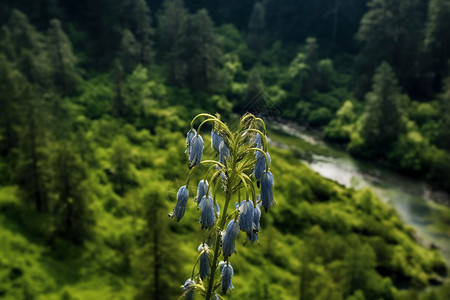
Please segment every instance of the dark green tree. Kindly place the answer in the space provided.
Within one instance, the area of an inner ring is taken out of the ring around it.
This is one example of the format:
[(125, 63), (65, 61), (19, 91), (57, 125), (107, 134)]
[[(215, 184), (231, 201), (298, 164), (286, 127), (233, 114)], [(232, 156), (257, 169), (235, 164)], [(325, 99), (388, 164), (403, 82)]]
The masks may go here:
[(401, 131), (402, 126), (401, 121), (401, 115), (398, 100), (400, 94), (400, 90), (396, 76), (393, 70), (388, 63), (383, 62), (377, 69), (373, 79), (373, 87), (371, 92), (366, 95), (367, 103), (366, 116), (362, 130), (362, 136), (365, 142), (365, 146), (369, 152), (368, 155), (381, 156), (390, 148), (397, 139)]
[(46, 105), (44, 101), (38, 94), (33, 86), (28, 86), (25, 93), (27, 101), (21, 108), (21, 113), (22, 119), (19, 136), (20, 144), (18, 151), (19, 155), (18, 165), (16, 178), (20, 189), (19, 193), (23, 201), (34, 207), (38, 212), (49, 211), (49, 185), (48, 151), (49, 133), (48, 126), (50, 119)]
[(258, 67), (255, 67), (249, 72), (247, 86), (246, 99), (246, 103), (250, 103), (251, 101), (255, 101), (257, 97), (262, 97), (262, 94), (264, 90), (264, 86), (262, 81)]
[(48, 31), (47, 48), (48, 50), (49, 60), (51, 64), (51, 68), (52, 78), (55, 85), (63, 95), (72, 94), (76, 89), (81, 80), (80, 70), (76, 67), (77, 59), (73, 52), (71, 43), (69, 39), (62, 29), (60, 20), (55, 19), (50, 20), (50, 27)]
[(139, 43), (139, 62), (145, 66), (152, 62), (154, 56), (153, 45), (152, 37), (154, 33), (154, 30), (151, 25), (152, 21), (150, 14), (150, 10), (145, 0), (130, 0), (129, 10), (130, 12), (129, 19), (129, 23), (130, 29), (133, 33)]
[[(135, 37), (131, 31), (127, 29), (123, 30), (121, 44), (119, 48), (119, 57), (121, 65), (123, 65), (125, 73), (129, 73), (136, 67), (139, 62), (140, 52), (141, 46), (139, 42), (135, 38)], [(114, 63), (114, 68), (116, 68), (117, 60)]]
[(367, 285), (369, 281), (370, 276), (369, 272), (372, 272), (376, 265), (376, 258), (375, 254), (373, 250), (369, 245), (365, 244), (366, 245), (358, 245), (357, 247), (353, 247), (349, 248), (346, 254), (342, 263), (342, 269), (341, 269), (343, 281), (342, 282), (344, 291), (347, 296), (352, 294), (357, 290), (366, 290), (368, 286)]
[(120, 136), (113, 141), (112, 145), (111, 166), (112, 164), (111, 173), (111, 182), (113, 183), (114, 189), (120, 196), (124, 196), (129, 187), (135, 183), (134, 176), (132, 170), (132, 158), (131, 147), (126, 137)]
[(124, 73), (122, 65), (117, 58), (114, 63), (113, 69), (111, 74), (111, 78), (114, 92), (113, 107), (115, 115), (119, 117), (123, 117), (125, 110), (124, 103), (125, 99), (124, 92)]
[(0, 134), (3, 138), (0, 147), (0, 153), (5, 156), (11, 153), (12, 149), (18, 147), (18, 127), (20, 124), (20, 107), (24, 100), (24, 89), (28, 83), (24, 77), (14, 66), (4, 55), (0, 53)]
[(263, 37), (265, 26), (265, 8), (264, 3), (260, 2), (255, 2), (252, 13), (250, 17), (248, 28), (247, 43), (249, 48), (257, 53), (261, 52), (263, 48)]
[(440, 88), (441, 83), (447, 72), (447, 62), (450, 57), (450, 0), (432, 0), (429, 2), (427, 23), (425, 30), (425, 39), (424, 43), (425, 47), (425, 51), (430, 64), (429, 69), (430, 75), (432, 79), (433, 90), (436, 91)]
[(398, 73), (401, 85), (409, 92), (415, 92), (420, 93), (420, 91), (415, 90), (421, 80), (420, 73), (420, 58), (423, 40), (423, 31), (426, 7), (424, 7), (424, 1), (418, 0), (372, 0), (368, 5), (369, 8), (361, 20), (360, 26), (355, 38), (362, 46), (357, 59), (358, 84), (357, 91), (359, 95), (362, 95), (370, 89), (370, 81), (377, 66), (383, 61), (389, 62)]
[(216, 89), (219, 82), (219, 66), (222, 60), (222, 55), (218, 45), (216, 36), (214, 30), (214, 25), (206, 10), (202, 9), (195, 14), (187, 17), (183, 23), (176, 42), (175, 46), (172, 51), (169, 65), (172, 83), (179, 86), (186, 86), (192, 89), (200, 89), (210, 91)]
[(182, 276), (177, 270), (176, 266), (183, 262), (184, 255), (178, 250), (179, 248), (171, 241), (176, 238), (175, 233), (170, 230), (169, 223), (165, 221), (166, 215), (168, 208), (166, 198), (165, 183), (155, 181), (148, 186), (142, 189), (142, 217), (147, 221), (147, 226), (143, 235), (144, 239), (137, 242), (142, 250), (138, 259), (139, 263), (137, 267), (138, 279), (138, 293), (135, 299), (138, 300), (152, 299), (156, 300), (163, 299), (168, 299), (173, 295), (179, 292), (179, 282), (184, 280)]
[(74, 150), (74, 146), (69, 140), (64, 140), (57, 143), (52, 147), (51, 158), (51, 167), (52, 173), (51, 188), (51, 192), (54, 198), (55, 228), (55, 234), (59, 237), (63, 238), (75, 244), (82, 244), (85, 239), (89, 236), (90, 226), (92, 222), (90, 213), (88, 208), (89, 194), (86, 183), (87, 173), (87, 168), (85, 164)]
[(162, 9), (158, 15), (158, 22), (157, 35), (158, 39), (159, 49), (160, 56), (165, 59), (169, 58), (168, 54), (170, 53), (174, 46), (181, 29), (183, 23), (188, 15), (188, 13), (184, 5), (184, 0), (165, 0), (162, 5)]
[(444, 80), (444, 91), (441, 97), (442, 112), (441, 117), (441, 125), (440, 136), (438, 140), (438, 145), (447, 150), (450, 151), (450, 76)]
[(36, 84), (42, 88), (48, 88), (50, 85), (49, 75), (50, 71), (50, 64), (45, 46), (44, 36), (37, 31), (29, 22), (27, 17), (19, 11), (14, 9), (11, 14), (10, 18), (3, 28), (3, 36), (1, 48), (9, 60), (15, 62), (21, 73), (25, 75), (30, 82)]

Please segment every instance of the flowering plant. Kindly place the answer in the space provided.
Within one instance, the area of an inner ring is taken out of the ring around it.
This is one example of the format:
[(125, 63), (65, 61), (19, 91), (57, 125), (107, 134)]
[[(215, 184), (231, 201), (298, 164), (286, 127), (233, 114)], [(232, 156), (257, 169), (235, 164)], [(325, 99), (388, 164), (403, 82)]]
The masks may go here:
[[(235, 251), (235, 242), (240, 230), (247, 234), (247, 240), (252, 244), (257, 241), (260, 227), (261, 205), (266, 212), (274, 203), (272, 190), (274, 183), (273, 175), (269, 170), (271, 159), (267, 149), (266, 127), (264, 121), (251, 114), (246, 114), (241, 118), (237, 129), (233, 132), (220, 120), (220, 116), (215, 116), (208, 114), (199, 114), (192, 120), (190, 129), (187, 134), (186, 141), (190, 172), (185, 185), (178, 189), (176, 206), (169, 216), (180, 221), (184, 215), (189, 195), (188, 187), (191, 176), (196, 168), (203, 164), (212, 164), (198, 184), (197, 196), (194, 200), (202, 211), (200, 221), (202, 228), (206, 230), (203, 240), (198, 248), (199, 255), (194, 265), (191, 278), (187, 279), (183, 286), (185, 299), (192, 299), (196, 293), (204, 296), (206, 300), (210, 300), (214, 293), (214, 299), (224, 299), (218, 290), (220, 286), (223, 295), (233, 288), (232, 279), (234, 271), (229, 259)], [(211, 145), (218, 155), (218, 160), (202, 160), (204, 145), (203, 139), (200, 134), (202, 126), (207, 123), (212, 123), (211, 140)], [(225, 196), (224, 203), (217, 203), (217, 188), (220, 182)], [(230, 203), (234, 194), (239, 198), (233, 210), (229, 212)], [(194, 126), (195, 120), (205, 118), (195, 131)], [(241, 190), (245, 191), (245, 199), (241, 201)], [(216, 170), (209, 178), (208, 176), (212, 170)], [(260, 193), (257, 197), (257, 189), (260, 188)], [(223, 260), (218, 261), (222, 254)], [(196, 267), (199, 262), (198, 272)], [(220, 274), (220, 279), (215, 278)]]

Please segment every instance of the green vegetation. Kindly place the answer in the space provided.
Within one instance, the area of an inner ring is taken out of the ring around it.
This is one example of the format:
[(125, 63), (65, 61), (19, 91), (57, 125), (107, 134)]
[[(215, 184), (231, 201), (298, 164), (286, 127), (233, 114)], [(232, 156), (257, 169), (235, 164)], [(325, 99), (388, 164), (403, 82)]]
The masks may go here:
[[(345, 146), (349, 153), (450, 189), (450, 78), (446, 62), (450, 59), (449, 0), (344, 1), (227, 1), (139, 0), (41, 1), (37, 4), (20, 0), (0, 3), (0, 297), (4, 299), (176, 299), (183, 293), (180, 287), (190, 275), (202, 234), (192, 188), (186, 215), (179, 224), (166, 216), (175, 206), (175, 196), (181, 180), (188, 177), (185, 136), (189, 120), (200, 112), (219, 113), (232, 127), (238, 115), (248, 112), (262, 115), (269, 127), (274, 116), (310, 127), (330, 141)], [(234, 289), (226, 299), (420, 299), (449, 299), (450, 285), (445, 280), (446, 268), (438, 249), (429, 249), (418, 242), (413, 228), (404, 225), (393, 208), (379, 200), (372, 191), (347, 189), (318, 175), (298, 160), (312, 153), (335, 155), (334, 151), (292, 139), (271, 128), (268, 135), (274, 132), (274, 144), (269, 143), (274, 179), (275, 207), (261, 218), (260, 242), (239, 247), (235, 259)], [(276, 142), (295, 143), (302, 151), (276, 149)], [(443, 210), (438, 215), (441, 228), (448, 228), (449, 213)], [(205, 156), (215, 160), (213, 149), (205, 146)], [(207, 132), (202, 132), (206, 145), (211, 141)], [(242, 232), (237, 240), (242, 244), (246, 237)], [(195, 173), (192, 182), (203, 179)]]

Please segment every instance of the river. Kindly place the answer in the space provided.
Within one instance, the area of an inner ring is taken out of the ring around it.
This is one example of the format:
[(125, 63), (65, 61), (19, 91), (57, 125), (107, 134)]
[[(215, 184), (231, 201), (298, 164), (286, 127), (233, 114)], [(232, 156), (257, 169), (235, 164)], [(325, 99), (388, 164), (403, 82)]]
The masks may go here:
[(441, 191), (437, 192), (426, 183), (416, 179), (399, 175), (382, 168), (373, 163), (364, 162), (353, 158), (346, 152), (335, 149), (301, 128), (292, 124), (288, 125), (275, 124), (272, 128), (272, 142), (282, 147), (288, 147), (308, 158), (304, 160), (313, 170), (321, 175), (347, 187), (356, 188), (369, 187), (384, 201), (394, 206), (402, 220), (416, 229), (418, 241), (427, 246), (438, 247), (450, 268), (450, 207), (438, 203), (450, 199), (450, 195)]

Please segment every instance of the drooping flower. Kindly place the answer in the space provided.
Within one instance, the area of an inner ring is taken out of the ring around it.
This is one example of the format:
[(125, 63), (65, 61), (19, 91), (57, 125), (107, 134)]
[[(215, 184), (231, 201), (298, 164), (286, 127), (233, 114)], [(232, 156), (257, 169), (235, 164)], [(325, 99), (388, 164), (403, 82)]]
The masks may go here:
[(221, 136), (212, 129), (211, 134), (211, 145), (214, 150), (218, 153), (219, 153), (220, 149), (220, 145), (223, 140), (222, 136)]
[(251, 233), (249, 234), (247, 234), (247, 242), (249, 239), (252, 244), (258, 240), (258, 233), (260, 229), (260, 219), (261, 211), (260, 209), (261, 203), (258, 203), (256, 207), (254, 208), (253, 213), (253, 218), (252, 227), (253, 229)]
[(189, 195), (189, 193), (188, 189), (185, 185), (181, 187), (180, 188), (177, 193), (177, 202), (175, 207), (172, 213), (168, 214), (171, 220), (174, 216), (177, 218), (177, 221), (180, 221), (184, 215)]
[(189, 168), (191, 168), (200, 164), (202, 158), (204, 146), (204, 142), (201, 136), (199, 135), (195, 135), (191, 140), (190, 150), (190, 154), (189, 159), (190, 163)]
[(203, 196), (200, 207), (201, 207), (202, 211), (201, 215), (200, 222), (202, 225), (202, 229), (205, 228), (212, 228), (215, 222), (214, 203), (212, 197), (208, 196), (210, 197)]
[(230, 151), (228, 147), (223, 140), (220, 144), (219, 149), (219, 162), (224, 165), (226, 165), (226, 160), (224, 159), (230, 159)]
[[(266, 162), (265, 157), (260, 151), (256, 151), (261, 154), (257, 159), (255, 164), (254, 171), (254, 175), (257, 180), (260, 181), (263, 174), (266, 170)], [(270, 165), (271, 161), (271, 158), (268, 152), (266, 152), (267, 157), (269, 165)], [(268, 170), (268, 165), (267, 168)]]
[(262, 149), (263, 148), (262, 137), (260, 133), (258, 132), (257, 131), (254, 141), (255, 148), (256, 147), (260, 149)]
[(267, 212), (269, 208), (273, 205), (274, 201), (273, 196), (273, 191), (274, 179), (272, 174), (269, 170), (269, 172), (264, 172), (264, 173), (261, 178), (261, 200), (266, 212)]
[(207, 244), (201, 244), (199, 247), (199, 252), (201, 252), (200, 261), (200, 271), (199, 271), (201, 279), (203, 280), (208, 276), (210, 275), (210, 267), (208, 255), (209, 255), (209, 248)]
[(225, 295), (227, 291), (232, 289), (234, 288), (232, 284), (232, 278), (234, 274), (233, 268), (229, 262), (227, 262), (221, 265), (221, 272), (222, 277), (221, 279), (222, 287), (222, 291)]
[(261, 203), (258, 203), (254, 209), (253, 214), (253, 222), (254, 226), (253, 230), (256, 232), (259, 232), (260, 228), (260, 221), (261, 211), (260, 209)]
[(220, 208), (218, 203), (216, 203), (216, 212), (219, 216), (220, 214)]
[(204, 196), (206, 196), (206, 194), (208, 187), (208, 181), (206, 180), (201, 180), (198, 185), (197, 192), (197, 196), (194, 201), (198, 202), (197, 203), (197, 208), (199, 208), (201, 204), (201, 201)]
[(185, 299), (190, 300), (194, 299), (194, 288), (190, 286), (196, 283), (192, 280), (191, 279), (190, 277), (189, 279), (187, 279), (182, 287), (185, 292), (186, 292), (185, 297)]
[(229, 223), (226, 229), (225, 233), (223, 237), (222, 246), (224, 259), (227, 260), (229, 256), (233, 255), (232, 254), (235, 250), (235, 240), (239, 233), (239, 227), (238, 223), (236, 223), (234, 219), (229, 222)]
[(190, 153), (190, 149), (191, 143), (192, 138), (196, 135), (196, 130), (192, 128), (192, 129), (189, 130), (186, 136), (186, 142), (187, 148), (185, 152), (186, 153)]
[(253, 203), (252, 201), (246, 200), (247, 201), (242, 201), (239, 207), (239, 225), (240, 229), (248, 234), (251, 234), (253, 230), (253, 222), (254, 208)]

